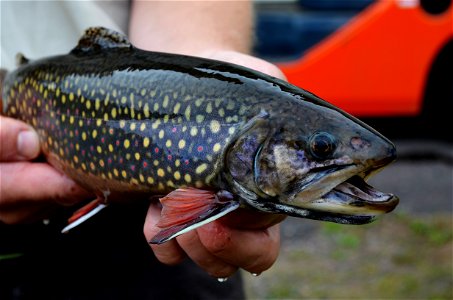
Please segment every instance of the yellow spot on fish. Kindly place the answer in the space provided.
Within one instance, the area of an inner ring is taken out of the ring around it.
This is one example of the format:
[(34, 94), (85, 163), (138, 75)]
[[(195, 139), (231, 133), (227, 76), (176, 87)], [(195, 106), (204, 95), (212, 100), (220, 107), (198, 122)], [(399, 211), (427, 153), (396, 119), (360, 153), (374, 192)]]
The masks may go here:
[(167, 140), (166, 142), (166, 146), (167, 148), (171, 147), (172, 143), (172, 141), (171, 140)]
[(61, 121), (64, 122), (66, 118), (67, 117), (63, 114), (62, 116), (61, 114)]
[(127, 98), (124, 96), (122, 96), (121, 101), (122, 104), (125, 104), (127, 102)]
[(179, 110), (181, 106), (179, 102), (177, 103), (176, 103), (174, 107), (174, 112), (173, 110), (174, 114), (178, 114), (179, 112)]
[(153, 121), (152, 127), (153, 129), (157, 129), (158, 127), (161, 123), (160, 119), (156, 120), (154, 123)]
[(96, 168), (93, 162), (90, 162), (90, 167), (92, 171), (93, 169), (93, 172)]
[(161, 140), (164, 136), (164, 132), (165, 134), (164, 130), (160, 130), (158, 136)]
[(191, 107), (189, 104), (186, 109), (184, 114), (186, 118), (187, 121), (190, 121), (191, 111)]
[(164, 98), (162, 105), (164, 109), (165, 108), (168, 106), (169, 100), (169, 98), (167, 94)]
[(124, 142), (124, 146), (126, 149), (130, 147), (130, 141), (127, 139), (125, 139)]
[(204, 184), (203, 183), (202, 181), (196, 181), (195, 183), (195, 187), (198, 188), (202, 188)]
[(114, 175), (117, 177), (119, 176), (119, 173), (117, 169), (115, 167), (113, 170)]
[(153, 184), (154, 183), (154, 179), (151, 177), (147, 177), (147, 181), (149, 184)]
[(84, 171), (88, 170), (87, 169), (86, 164), (84, 163), (82, 163), (81, 166)]
[(146, 89), (143, 88), (143, 90), (142, 88), (140, 94), (143, 96), (147, 95), (146, 94)]
[(72, 102), (74, 99), (74, 95), (71, 91), (71, 93), (69, 93), (69, 100)]
[(100, 100), (98, 97), (95, 101), (95, 110), (99, 110), (100, 108)]
[(143, 111), (146, 118), (150, 117), (149, 116), (149, 107), (147, 102), (144, 106)]
[(61, 100), (61, 101), (64, 105), (66, 101), (66, 95), (62, 95)]
[(114, 151), (114, 148), (112, 144), (109, 144), (108, 147), (109, 151), (112, 152)]
[(144, 147), (148, 147), (150, 143), (150, 139), (147, 137), (145, 137), (143, 141), (143, 145)]
[(120, 128), (124, 128), (126, 124), (126, 123), (124, 120), (120, 120), (119, 124), (120, 126)]
[(102, 159), (100, 160), (99, 161), (99, 165), (102, 167), (106, 166), (105, 165), (104, 161)]
[(195, 105), (198, 107), (201, 106), (202, 103), (204, 99), (202, 98), (200, 98), (195, 101)]
[(164, 177), (165, 175), (165, 171), (161, 168), (160, 167), (157, 171), (157, 175), (160, 177)]
[(205, 116), (200, 114), (196, 116), (196, 122), (198, 123), (202, 123), (203, 122), (205, 117), (203, 117)]
[(213, 103), (209, 102), (206, 107), (206, 113), (210, 114), (211, 112), (212, 114), (212, 104)]
[(130, 130), (135, 130), (136, 129), (136, 125), (133, 121), (130, 125)]
[(180, 166), (180, 161), (181, 160), (177, 159), (175, 161), (175, 166), (178, 167)]
[(73, 157), (73, 161), (76, 163), (80, 162), (79, 161), (78, 157), (75, 155)]
[(102, 119), (97, 119), (96, 122), (96, 124), (99, 128), (102, 124)]
[(92, 137), (95, 138), (96, 138), (97, 134), (97, 130), (93, 130), (92, 133)]
[(146, 128), (146, 124), (144, 123), (143, 122), (140, 126), (140, 131), (144, 131)]
[(91, 103), (88, 99), (86, 102), (86, 108), (89, 109), (91, 108)]
[(109, 120), (109, 116), (108, 113), (104, 113), (103, 121), (104, 119), (104, 121), (108, 121)]
[(153, 163), (154, 166), (158, 166), (159, 164), (159, 160), (154, 160)]
[(156, 111), (159, 109), (159, 103), (155, 102), (157, 103), (154, 103), (153, 110)]
[(234, 134), (235, 130), (235, 127), (230, 127), (228, 131), (228, 132), (230, 135)]
[(213, 147), (213, 151), (216, 152), (220, 151), (221, 147), (220, 143), (216, 143)]
[(122, 170), (121, 174), (123, 178), (127, 178), (127, 172), (124, 170)]
[(143, 175), (141, 174), (139, 174), (139, 178), (140, 182), (145, 182), (145, 179)]
[(167, 184), (167, 187), (173, 188), (174, 187), (174, 183), (170, 180), (168, 180), (166, 184)]
[(186, 144), (185, 140), (180, 140), (178, 144), (178, 148), (181, 149), (183, 149), (184, 148)]
[(87, 138), (86, 132), (82, 132), (82, 139), (84, 142)]
[(140, 160), (140, 153), (136, 152), (135, 154), (135, 158), (136, 160)]
[(59, 152), (60, 156), (64, 156), (64, 152), (62, 148), (60, 148)]
[(80, 149), (80, 145), (77, 143), (76, 142), (75, 148), (78, 152)]
[(210, 123), (210, 129), (212, 133), (218, 133), (220, 130), (220, 125), (219, 121), (215, 120), (212, 120)]
[(181, 178), (181, 175), (179, 171), (175, 171), (177, 172), (174, 172), (174, 177), (177, 181), (178, 180)]
[(102, 149), (101, 146), (97, 146), (97, 148), (96, 148), (98, 153), (102, 153)]
[(70, 116), (69, 120), (70, 124), (73, 124), (75, 120), (74, 116)]
[(185, 174), (184, 176), (184, 180), (188, 183), (190, 183), (192, 179), (190, 175), (191, 174)]
[(204, 163), (200, 165), (195, 169), (196, 174), (200, 174), (204, 172), (207, 168), (207, 165), (208, 164)]
[(112, 92), (112, 96), (115, 97), (117, 97), (117, 91), (115, 88)]
[(222, 108), (220, 108), (218, 112), (218, 113), (220, 117), (224, 117), (225, 115), (224, 109)]

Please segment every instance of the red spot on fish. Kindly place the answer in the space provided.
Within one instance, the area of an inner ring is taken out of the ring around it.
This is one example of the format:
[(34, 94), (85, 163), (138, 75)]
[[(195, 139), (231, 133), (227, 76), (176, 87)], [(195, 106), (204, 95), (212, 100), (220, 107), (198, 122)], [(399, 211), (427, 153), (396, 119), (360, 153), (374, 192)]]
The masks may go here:
[(172, 131), (174, 134), (177, 130), (177, 128), (175, 127), (174, 128), (173, 126)]
[(132, 171), (135, 171), (135, 165), (131, 165), (130, 167)]
[(84, 157), (86, 154), (86, 153), (85, 149), (82, 149), (81, 152)]
[(137, 139), (134, 144), (136, 147), (140, 144), (139, 143)]
[(197, 149), (198, 152), (202, 152), (203, 150), (203, 146), (198, 146)]
[(79, 134), (78, 129), (75, 129), (75, 133), (74, 133), (77, 137)]
[(79, 110), (77, 107), (75, 110), (75, 114), (78, 115), (79, 115)]
[(74, 149), (74, 144), (72, 142), (70, 145), (71, 150), (72, 149)]
[(108, 160), (108, 164), (111, 164), (112, 163), (112, 159), (110, 158), (108, 158), (107, 162)]
[(92, 145), (91, 144), (90, 149), (93, 153), (94, 149), (94, 146)]
[(119, 146), (120, 145), (120, 141), (118, 139), (116, 142), (116, 146)]
[(109, 131), (110, 134), (113, 134), (114, 132), (113, 128), (110, 128)]
[(168, 155), (167, 158), (168, 160), (172, 160), (172, 155)]
[(156, 147), (154, 150), (154, 151), (156, 154), (159, 153), (159, 148)]
[(103, 136), (101, 139), (102, 144), (103, 143), (105, 143), (105, 138)]
[(120, 158), (119, 161), (120, 164), (124, 163), (123, 162), (123, 158)]
[(145, 168), (149, 165), (148, 164), (145, 160), (143, 163), (143, 167)]
[(71, 114), (70, 113), (69, 107), (67, 110), (67, 115)]
[(185, 165), (188, 165), (189, 164), (189, 160), (187, 158), (184, 162)]

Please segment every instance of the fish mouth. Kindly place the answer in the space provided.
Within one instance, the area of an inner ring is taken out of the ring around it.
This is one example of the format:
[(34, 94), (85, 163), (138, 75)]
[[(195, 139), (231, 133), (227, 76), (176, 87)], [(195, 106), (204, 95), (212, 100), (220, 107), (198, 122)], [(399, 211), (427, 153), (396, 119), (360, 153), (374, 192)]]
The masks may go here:
[[(371, 171), (350, 175), (355, 168), (352, 164), (336, 170), (336, 175), (332, 174), (332, 170), (315, 184), (318, 188), (315, 194), (319, 194), (321, 190), (325, 191), (319, 196), (313, 197), (313, 192), (302, 191), (295, 196), (289, 205), (292, 206), (292, 215), (306, 218), (345, 224), (364, 224), (372, 222), (379, 215), (390, 212), (395, 209), (399, 202), (398, 197), (390, 193), (386, 193), (379, 191), (366, 183), (365, 179)], [(332, 181), (331, 174), (334, 179)]]

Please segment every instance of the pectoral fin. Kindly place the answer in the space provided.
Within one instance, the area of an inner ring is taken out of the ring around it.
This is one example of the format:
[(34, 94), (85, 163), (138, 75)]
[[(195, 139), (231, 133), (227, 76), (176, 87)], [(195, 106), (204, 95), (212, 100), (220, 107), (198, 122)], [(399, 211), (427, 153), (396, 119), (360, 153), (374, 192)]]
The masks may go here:
[(230, 193), (222, 191), (217, 193), (210, 191), (192, 188), (181, 188), (170, 193), (166, 196), (160, 199), (163, 208), (161, 214), (161, 218), (157, 225), (162, 230), (150, 240), (150, 244), (161, 244), (177, 236), (192, 230), (217, 219), (225, 215), (238, 208), (240, 204), (233, 197)]
[(65, 233), (81, 224), (96, 214), (100, 211), (107, 206), (104, 202), (104, 199), (100, 198), (97, 198), (79, 209), (75, 212), (73, 214), (68, 220), (68, 225), (62, 229), (61, 233)]

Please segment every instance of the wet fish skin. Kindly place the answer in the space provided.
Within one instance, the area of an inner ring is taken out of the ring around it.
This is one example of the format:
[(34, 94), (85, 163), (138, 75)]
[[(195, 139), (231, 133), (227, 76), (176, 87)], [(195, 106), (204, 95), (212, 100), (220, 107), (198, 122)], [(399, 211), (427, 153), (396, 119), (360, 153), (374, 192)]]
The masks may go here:
[[(386, 166), (396, 158), (396, 149), (389, 140), (365, 124), (312, 94), (283, 81), (243, 67), (207, 59), (172, 54), (143, 51), (132, 46), (124, 36), (102, 28), (87, 29), (76, 48), (69, 54), (28, 62), (7, 75), (3, 89), (4, 109), (7, 115), (30, 123), (39, 134), (43, 151), (51, 164), (106, 201), (125, 200), (158, 194), (163, 195), (185, 187), (230, 194), (226, 200), (264, 211), (345, 223), (365, 223), (371, 221), (376, 214), (391, 211), (399, 201), (394, 195), (385, 195), (377, 202), (371, 195), (365, 210), (356, 209), (358, 201), (349, 200), (356, 194), (378, 195), (370, 188), (363, 188), (367, 193), (356, 193), (351, 186), (363, 186), (360, 181), (372, 173)], [(354, 184), (345, 182), (354, 177)]]

